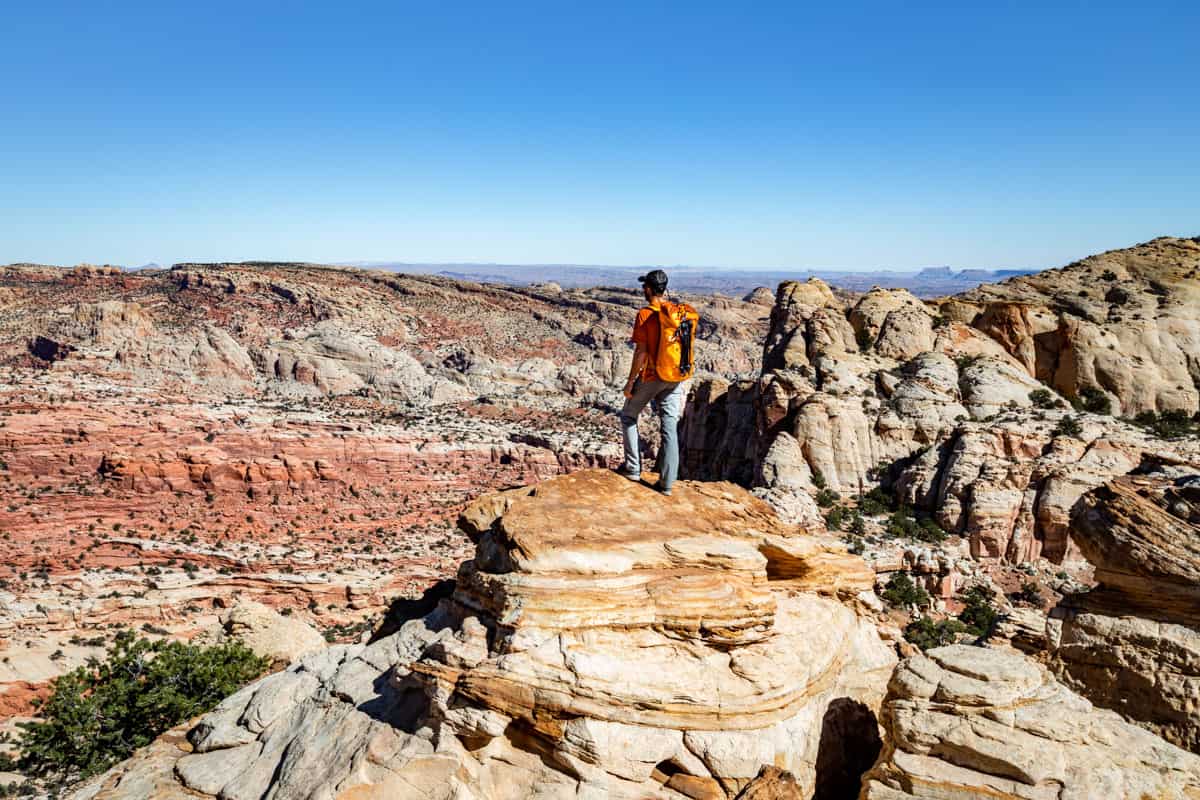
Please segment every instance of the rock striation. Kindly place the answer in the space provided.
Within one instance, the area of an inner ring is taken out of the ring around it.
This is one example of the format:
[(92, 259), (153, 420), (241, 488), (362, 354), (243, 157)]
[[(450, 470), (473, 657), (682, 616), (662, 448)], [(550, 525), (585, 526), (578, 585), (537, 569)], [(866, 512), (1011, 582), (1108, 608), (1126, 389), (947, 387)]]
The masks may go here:
[(855, 600), (874, 580), (863, 560), (780, 520), (765, 503), (732, 484), (681, 482), (668, 500), (609, 471), (587, 470), (483, 498), (465, 510), (460, 524), (476, 545), (475, 558), (462, 564), (455, 592), (434, 611), (367, 645), (331, 646), (241, 690), (196, 724), (185, 742), (155, 746), (77, 793), (76, 798), (195, 797), (190, 792), (227, 798), (602, 798), (804, 797), (855, 783), (879, 748), (874, 712), (896, 660)]
[(1049, 629), (1053, 666), (1064, 681), (1098, 705), (1114, 710), (1184, 748), (1200, 754), (1200, 474), (1174, 477), (1132, 477), (1115, 480), (1086, 494), (1072, 511), (1071, 534), (1084, 556), (1095, 566), (1096, 587), (1087, 593), (1066, 596), (1053, 611)]
[(1146, 800), (1189, 800), (1200, 796), (1200, 758), (1124, 721), (1111, 711), (1099, 710), (1058, 682), (1045, 668), (1013, 652), (961, 645), (933, 649), (902, 662), (891, 679), (882, 713), (886, 744), (879, 761), (866, 776), (859, 800), (902, 800), (909, 798), (972, 800), (983, 797), (1028, 800)]

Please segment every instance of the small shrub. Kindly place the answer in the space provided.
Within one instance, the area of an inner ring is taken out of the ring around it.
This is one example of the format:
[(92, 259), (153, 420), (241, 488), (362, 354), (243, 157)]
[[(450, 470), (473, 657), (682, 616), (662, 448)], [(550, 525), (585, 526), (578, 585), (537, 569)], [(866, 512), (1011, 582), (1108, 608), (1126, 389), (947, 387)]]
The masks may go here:
[(819, 489), (823, 489), (827, 487), (827, 482), (821, 471), (817, 469), (812, 469), (812, 482), (815, 488)]
[(827, 488), (823, 488), (815, 495), (815, 500), (819, 507), (832, 507), (839, 501), (840, 497), (836, 492)]
[(1106, 269), (1102, 274), (1102, 280), (1109, 282), (1115, 281), (1117, 277), (1116, 273), (1110, 269)]
[(890, 536), (896, 538), (903, 538), (930, 543), (939, 543), (948, 538), (948, 534), (931, 518), (918, 519), (910, 508), (901, 506), (889, 516), (886, 526), (886, 533)]
[(1013, 595), (1013, 599), (1018, 602), (1026, 603), (1032, 606), (1040, 607), (1045, 602), (1039, 586), (1034, 582), (1028, 581), (1022, 583), (1020, 590)]
[(1051, 409), (1057, 407), (1058, 404), (1053, 394), (1050, 390), (1044, 388), (1040, 388), (1031, 391), (1029, 394), (1029, 400), (1036, 408), (1043, 409)]
[(1104, 296), (1105, 301), (1113, 305), (1119, 306), (1123, 306), (1127, 304), (1131, 298), (1129, 292), (1122, 288), (1117, 286), (1113, 286), (1107, 290)]
[(1054, 430), (1054, 434), (1058, 436), (1078, 437), (1082, 432), (1082, 426), (1077, 418), (1073, 416), (1067, 415), (1060, 420)]
[(999, 613), (993, 603), (994, 593), (984, 585), (976, 584), (968, 589), (963, 593), (964, 609), (958, 616), (959, 621), (965, 625), (967, 631), (974, 635), (986, 638), (992, 631), (999, 617)]
[(177, 724), (212, 709), (221, 700), (264, 672), (269, 663), (237, 642), (205, 648), (180, 642), (148, 641), (127, 630), (117, 634), (104, 662), (94, 661), (53, 680), (50, 696), (37, 708), (39, 720), (22, 724), (20, 768), (30, 775), (63, 779), (84, 778), (100, 773)]
[(890, 578), (882, 594), (883, 600), (893, 607), (906, 608), (913, 605), (920, 607), (928, 607), (930, 600), (930, 596), (924, 588), (914, 583), (907, 572), (896, 572)]
[(864, 328), (857, 331), (855, 336), (859, 349), (864, 351), (870, 349), (874, 342), (874, 340), (870, 332)]
[(1072, 402), (1075, 408), (1082, 411), (1099, 414), (1111, 414), (1111, 400), (1102, 390), (1092, 387), (1085, 387)]
[(849, 510), (842, 506), (838, 505), (833, 507), (830, 512), (825, 515), (826, 524), (829, 530), (837, 531), (842, 530), (846, 522), (849, 518)]
[(959, 635), (966, 631), (962, 623), (954, 619), (946, 619), (935, 622), (930, 617), (922, 616), (907, 625), (904, 631), (904, 638), (922, 651), (955, 643)]
[(1174, 439), (1192, 436), (1200, 436), (1200, 420), (1196, 417), (1189, 417), (1185, 411), (1179, 410), (1172, 410), (1158, 413), (1152, 411), (1142, 412), (1135, 417), (1133, 422), (1159, 438), (1168, 439)]
[(887, 513), (891, 510), (893, 503), (892, 498), (886, 491), (879, 487), (876, 487), (862, 497), (859, 503), (859, 508), (864, 515), (871, 516), (877, 516)]
[(980, 355), (964, 355), (956, 358), (955, 361), (959, 371), (961, 372), (972, 366), (979, 361), (983, 357)]

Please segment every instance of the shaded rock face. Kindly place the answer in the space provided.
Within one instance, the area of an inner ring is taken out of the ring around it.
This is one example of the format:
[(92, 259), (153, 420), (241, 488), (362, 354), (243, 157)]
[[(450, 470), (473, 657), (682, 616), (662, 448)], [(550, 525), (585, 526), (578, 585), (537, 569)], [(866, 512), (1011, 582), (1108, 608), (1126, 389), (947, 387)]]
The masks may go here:
[(1049, 626), (1053, 666), (1064, 681), (1098, 705), (1113, 709), (1183, 748), (1200, 754), (1200, 474), (1174, 478), (1123, 478), (1086, 493), (1073, 509), (1070, 532), (1085, 557), (1094, 565), (1097, 587), (1083, 595), (1066, 596), (1053, 611)]
[[(1078, 559), (1067, 534), (1070, 507), (1086, 490), (1134, 469), (1148, 456), (1200, 464), (1197, 447), (1161, 442), (1109, 415), (1086, 414), (1081, 433), (1066, 437), (1055, 430), (1069, 413), (1067, 399), (1100, 389), (1118, 412), (1179, 408), (1193, 410), (1200, 345), (1195, 329), (1200, 246), (1189, 240), (1158, 240), (1149, 244), (1096, 257), (1064, 269), (979, 288), (963, 296), (926, 304), (904, 290), (875, 289), (847, 304), (819, 280), (779, 285), (758, 380), (732, 393), (726, 383), (698, 383), (685, 421), (684, 474), (731, 480), (756, 488), (783, 513), (815, 490), (818, 473), (829, 488), (846, 496), (871, 487), (883, 478), (898, 485), (905, 503), (936, 515), (943, 528), (966, 538), (975, 559), (1018, 562), (1044, 558), (1057, 563)], [(1131, 278), (1139, 310), (1101, 315), (1076, 303), (1078, 289), (1110, 284), (1109, 273)]]
[[(462, 527), (476, 542), (476, 558), (462, 565), (456, 590), (435, 611), (366, 646), (333, 646), (239, 691), (189, 732), (193, 754), (160, 749), (153, 768), (137, 758), (87, 787), (78, 797), (124, 798), (122, 770), (136, 770), (136, 785), (163, 785), (162, 774), (176, 777), (146, 797), (184, 797), (184, 789), (224, 797), (551, 798), (569, 796), (624, 798), (810, 797), (856, 781), (876, 741), (874, 713), (895, 660), (853, 598), (874, 580), (862, 560), (780, 521), (767, 505), (731, 484), (681, 482), (670, 500), (606, 471), (587, 470), (482, 499), (463, 513)], [(840, 755), (830, 739), (860, 742)]]
[(866, 776), (860, 800), (1015, 798), (1023, 800), (1090, 800), (1094, 798), (1186, 800), (1200, 796), (1200, 758), (1172, 745), (1105, 710), (1098, 709), (1060, 683), (1042, 666), (1009, 651), (957, 645), (933, 649), (900, 663), (890, 682), (881, 717), (886, 743), (880, 760)]

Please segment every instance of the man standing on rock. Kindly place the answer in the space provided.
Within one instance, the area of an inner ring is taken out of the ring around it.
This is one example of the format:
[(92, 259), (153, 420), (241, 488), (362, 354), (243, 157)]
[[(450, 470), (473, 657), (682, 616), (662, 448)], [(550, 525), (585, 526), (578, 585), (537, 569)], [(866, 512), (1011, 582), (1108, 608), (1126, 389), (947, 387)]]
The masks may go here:
[(692, 373), (692, 340), (698, 318), (695, 310), (685, 304), (674, 304), (666, 301), (667, 275), (661, 270), (654, 270), (639, 278), (647, 305), (638, 312), (631, 338), (636, 347), (628, 379), (624, 388), (625, 404), (620, 414), (624, 444), (624, 463), (620, 471), (623, 476), (635, 481), (641, 481), (638, 423), (639, 414), (649, 402), (659, 415), (661, 430), (661, 444), (658, 457), (659, 479), (654, 488), (669, 497), (678, 472), (679, 458), (677, 427), (686, 401), (686, 380)]

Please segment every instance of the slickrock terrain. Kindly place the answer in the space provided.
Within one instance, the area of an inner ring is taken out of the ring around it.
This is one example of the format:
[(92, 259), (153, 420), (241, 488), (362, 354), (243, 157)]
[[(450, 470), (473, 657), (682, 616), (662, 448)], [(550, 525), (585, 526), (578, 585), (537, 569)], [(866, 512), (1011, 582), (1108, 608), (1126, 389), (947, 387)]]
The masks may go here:
[[(451, 576), (471, 545), (452, 525), (464, 505), (482, 492), (529, 483), (579, 468), (611, 464), (618, 450), (612, 413), (631, 356), (626, 342), (638, 295), (627, 289), (511, 288), (375, 271), (274, 264), (196, 265), (130, 273), (111, 268), (0, 267), (0, 717), (24, 712), (50, 679), (100, 654), (118, 627), (131, 626), (150, 636), (190, 637), (215, 624), (242, 597), (291, 613), (338, 641), (365, 636), (395, 599), (419, 597), (434, 581)], [(692, 299), (705, 315), (697, 357), (708, 374), (734, 377), (751, 369), (766, 328), (767, 308), (715, 296)]]
[(1035, 378), (1073, 397), (1086, 388), (1098, 389), (1113, 401), (1115, 411), (1131, 416), (1144, 411), (1181, 410), (1195, 414), (1200, 404), (1200, 240), (1163, 237), (1133, 248), (1102, 253), (1064, 267), (972, 289), (957, 297), (955, 315), (975, 313), (973, 324), (1001, 343)]
[(1067, 535), (1072, 504), (1087, 490), (1149, 462), (1200, 466), (1200, 442), (1167, 440), (1107, 413), (1196, 412), (1200, 377), (1200, 241), (1159, 238), (1139, 246), (1090, 258), (1071, 266), (976, 289), (967, 295), (927, 303), (902, 290), (874, 289), (848, 304), (821, 281), (785, 282), (778, 288), (758, 380), (717, 379), (697, 384), (683, 431), (685, 472), (696, 477), (732, 480), (751, 487), (790, 518), (817, 523), (817, 509), (808, 498), (824, 486), (846, 498), (885, 481), (902, 504), (932, 515), (945, 531), (965, 538), (973, 558), (1016, 563), (1043, 558), (1056, 563), (1080, 560)]
[(1112, 712), (1098, 709), (1062, 685), (1041, 666), (1018, 655), (999, 650), (958, 645), (929, 650), (900, 664), (890, 682), (882, 714), (886, 745), (879, 762), (866, 777), (860, 800), (902, 800), (909, 797), (935, 800), (976, 800), (984, 797), (1029, 800), (1187, 800), (1200, 797), (1200, 759), (1125, 721)]
[(1200, 754), (1200, 473), (1169, 478), (1122, 477), (1086, 494), (1073, 509), (1071, 534), (1086, 558), (1095, 566), (1096, 587), (1087, 593), (1067, 596), (1054, 610), (1049, 628), (1054, 667), (1065, 682), (1096, 704), (1114, 710), (1184, 748)]
[(232, 695), (182, 737), (174, 733), (80, 790), (75, 798), (338, 798), (692, 798), (852, 796), (879, 747), (874, 713), (896, 660), (857, 605), (874, 578), (861, 559), (778, 519), (768, 506), (732, 484), (681, 482), (669, 501), (608, 471), (587, 470), (483, 498), (466, 508), (459, 523), (475, 543), (475, 558), (462, 564), (454, 594), (430, 613), (367, 645), (334, 645)]

